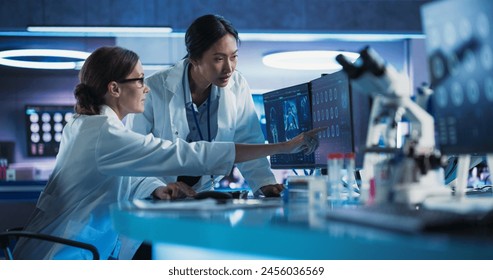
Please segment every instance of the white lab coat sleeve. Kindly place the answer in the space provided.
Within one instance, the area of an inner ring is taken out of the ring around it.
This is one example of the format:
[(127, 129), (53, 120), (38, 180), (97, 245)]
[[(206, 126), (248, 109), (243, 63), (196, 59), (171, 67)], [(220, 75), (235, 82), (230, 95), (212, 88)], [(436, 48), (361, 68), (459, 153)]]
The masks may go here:
[(135, 199), (140, 199), (149, 197), (153, 193), (156, 188), (167, 185), (160, 180), (154, 177), (132, 177), (131, 180), (132, 191), (130, 195), (130, 200)]
[[(146, 135), (154, 132), (154, 128), (155, 124), (154, 119), (154, 114), (155, 114), (153, 105), (154, 101), (154, 94), (148, 94), (146, 98), (145, 104), (145, 108), (143, 113), (129, 114), (127, 116), (125, 124), (127, 128), (142, 135)], [(155, 82), (152, 82), (152, 80), (146, 80), (152, 92), (154, 87)], [(167, 184), (164, 177), (160, 177), (160, 186)], [(152, 187), (143, 187), (146, 191)], [(157, 185), (156, 183), (152, 183), (151, 186)], [(140, 191), (143, 188), (139, 188)], [(155, 188), (151, 192), (152, 192)]]
[(96, 145), (96, 162), (98, 169), (102, 174), (118, 176), (137, 176), (154, 177), (184, 175), (195, 176), (204, 174), (223, 175), (228, 173), (232, 168), (235, 157), (235, 148), (234, 143), (220, 142), (201, 142), (188, 143), (180, 139), (174, 143), (154, 137), (150, 134), (145, 136), (134, 132), (116, 123), (109, 121), (102, 126)]
[[(238, 111), (237, 116), (237, 125), (234, 140), (235, 143), (265, 143), (265, 138), (262, 132), (257, 114), (256, 113), (250, 89), (245, 79), (238, 79), (240, 91), (236, 99), (240, 101), (237, 107)], [(260, 159), (249, 161), (242, 163), (236, 165), (254, 193), (260, 188), (266, 185), (277, 183), (274, 175), (270, 167), (270, 164), (267, 158), (260, 158)]]

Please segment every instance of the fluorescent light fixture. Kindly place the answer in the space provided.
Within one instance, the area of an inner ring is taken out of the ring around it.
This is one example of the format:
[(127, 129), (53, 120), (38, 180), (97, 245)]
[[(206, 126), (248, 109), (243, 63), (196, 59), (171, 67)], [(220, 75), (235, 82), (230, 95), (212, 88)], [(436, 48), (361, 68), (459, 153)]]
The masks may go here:
[(335, 40), (346, 41), (361, 42), (384, 41), (393, 41), (407, 39), (421, 39), (425, 38), (424, 34), (378, 34), (356, 33), (281, 33), (240, 33), (239, 36), (242, 41), (252, 41), (297, 42), (308, 42), (328, 40)]
[[(15, 50), (0, 51), (0, 65), (14, 67), (36, 69), (49, 69), (53, 70), (66, 69), (80, 69), (82, 66), (85, 60), (91, 53), (86, 52), (69, 50), (49, 49), (21, 49)], [(54, 62), (36, 61), (28, 58), (33, 58), (35, 57), (46, 57), (68, 59), (70, 59), (74, 61), (60, 62)], [(15, 59), (17, 58), (25, 58), (23, 59)]]
[(295, 51), (281, 52), (264, 55), (262, 59), (263, 64), (270, 67), (282, 69), (297, 70), (312, 70), (335, 71), (342, 69), (339, 63), (335, 59), (336, 55), (343, 54), (349, 61), (354, 62), (359, 57), (358, 53), (339, 51), (322, 51), (313, 50), (309, 51)]
[(73, 35), (78, 34), (86, 36), (88, 35), (101, 36), (134, 36), (137, 34), (148, 35), (150, 34), (154, 36), (168, 34), (172, 32), (172, 28), (168, 27), (104, 27), (100, 26), (96, 27), (86, 26), (27, 26), (27, 32), (40, 33), (67, 34), (71, 34)]
[[(68, 50), (50, 49), (22, 49), (18, 50), (14, 50), (0, 51), (0, 65), (23, 68), (36, 69), (50, 69), (52, 70), (69, 69), (79, 70), (82, 66), (85, 60), (91, 53), (85, 52)], [(155, 71), (167, 69), (173, 65), (171, 64), (143, 64), (144, 71)], [(73, 60), (74, 61), (60, 62), (46, 62), (31, 60), (35, 57), (42, 57)]]

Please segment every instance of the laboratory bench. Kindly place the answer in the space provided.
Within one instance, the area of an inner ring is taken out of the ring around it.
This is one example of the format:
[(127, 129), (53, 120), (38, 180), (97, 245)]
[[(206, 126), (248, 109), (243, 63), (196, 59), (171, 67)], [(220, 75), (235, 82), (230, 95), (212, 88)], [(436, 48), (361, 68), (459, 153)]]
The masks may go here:
[(47, 182), (48, 181), (0, 181), (0, 231), (2, 231), (9, 228), (20, 227), (24, 226), (31, 214), (35, 208), (38, 199)]
[(295, 202), (285, 203), (279, 199), (277, 203), (272, 203), (273, 199), (269, 199), (270, 203), (268, 207), (225, 209), (220, 210), (208, 209), (195, 210), (179, 209), (145, 209), (132, 202), (119, 203), (111, 206), (111, 214), (115, 228), (123, 235), (145, 241), (153, 245), (153, 258), (158, 259), (282, 259), (319, 260), (382, 260), (493, 259), (493, 229), (489, 227), (485, 228), (466, 228), (442, 231), (406, 233), (328, 219), (318, 211), (314, 210), (305, 202)]
[(47, 181), (0, 181), (0, 200), (37, 200), (41, 192), (47, 184)]

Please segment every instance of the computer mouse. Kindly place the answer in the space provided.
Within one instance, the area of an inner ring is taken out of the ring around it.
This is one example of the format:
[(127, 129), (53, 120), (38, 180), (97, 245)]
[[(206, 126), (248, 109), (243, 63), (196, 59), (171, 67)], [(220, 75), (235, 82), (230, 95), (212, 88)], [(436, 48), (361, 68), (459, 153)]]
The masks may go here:
[(199, 200), (202, 199), (212, 198), (213, 199), (220, 200), (233, 199), (233, 195), (227, 192), (211, 191), (202, 191), (204, 192), (200, 192), (195, 195), (194, 198)]

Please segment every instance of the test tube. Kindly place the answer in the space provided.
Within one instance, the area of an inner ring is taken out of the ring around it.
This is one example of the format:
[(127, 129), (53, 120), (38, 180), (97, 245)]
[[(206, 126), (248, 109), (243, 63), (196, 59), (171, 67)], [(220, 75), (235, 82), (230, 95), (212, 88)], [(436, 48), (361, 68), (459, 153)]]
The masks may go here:
[(343, 167), (344, 155), (340, 153), (332, 153), (328, 155), (327, 169), (328, 173), (328, 191), (334, 202), (340, 202), (342, 199), (341, 189), (342, 189), (341, 175), (341, 171)]
[(354, 153), (347, 153), (349, 154), (345, 154), (345, 160), (347, 177), (346, 181), (348, 188), (348, 199), (349, 201), (353, 201), (354, 197), (353, 190), (355, 183), (356, 185), (355, 172), (355, 157)]

